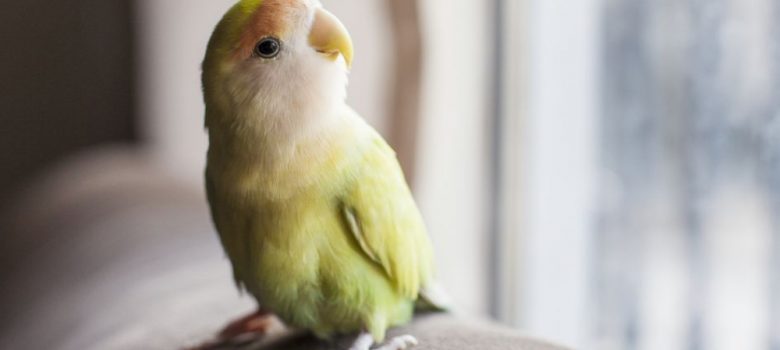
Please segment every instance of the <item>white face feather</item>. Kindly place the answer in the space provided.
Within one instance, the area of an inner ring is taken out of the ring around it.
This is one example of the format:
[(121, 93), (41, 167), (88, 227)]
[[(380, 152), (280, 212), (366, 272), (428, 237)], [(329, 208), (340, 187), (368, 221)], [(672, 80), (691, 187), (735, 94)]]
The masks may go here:
[(277, 143), (292, 142), (331, 125), (339, 118), (339, 110), (345, 106), (347, 79), (347, 68), (343, 59), (333, 62), (314, 50), (308, 43), (308, 37), (312, 23), (314, 10), (322, 5), (316, 0), (306, 0), (306, 12), (294, 19), (293, 29), (286, 38), (280, 38), (282, 42), (281, 53), (274, 59), (251, 58), (232, 64), (224, 70), (222, 85), (230, 89), (227, 93), (230, 101), (225, 101), (234, 115), (232, 119), (243, 132), (260, 133), (254, 136), (264, 138), (265, 143)]

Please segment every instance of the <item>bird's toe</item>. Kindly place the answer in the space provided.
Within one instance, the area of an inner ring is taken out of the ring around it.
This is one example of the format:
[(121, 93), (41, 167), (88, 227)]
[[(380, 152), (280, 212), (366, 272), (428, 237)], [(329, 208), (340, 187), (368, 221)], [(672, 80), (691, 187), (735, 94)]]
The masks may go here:
[(374, 350), (402, 350), (409, 349), (417, 345), (418, 345), (418, 340), (414, 337), (410, 335), (405, 335), (396, 337), (391, 340), (385, 345), (379, 348)]

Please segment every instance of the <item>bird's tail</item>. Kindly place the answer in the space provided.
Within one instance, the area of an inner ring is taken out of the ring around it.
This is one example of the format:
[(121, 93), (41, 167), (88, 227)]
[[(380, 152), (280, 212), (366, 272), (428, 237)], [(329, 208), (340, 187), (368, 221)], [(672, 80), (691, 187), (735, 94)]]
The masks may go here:
[(418, 311), (427, 312), (438, 312), (451, 311), (453, 307), (451, 298), (441, 285), (437, 282), (432, 282), (420, 290), (420, 294), (414, 308)]

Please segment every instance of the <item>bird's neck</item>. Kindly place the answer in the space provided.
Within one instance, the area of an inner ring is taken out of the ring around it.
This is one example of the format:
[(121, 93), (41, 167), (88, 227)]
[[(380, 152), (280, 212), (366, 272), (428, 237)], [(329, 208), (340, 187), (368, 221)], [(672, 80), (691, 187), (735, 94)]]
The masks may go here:
[(341, 171), (358, 158), (361, 151), (361, 133), (367, 126), (352, 110), (348, 110), (331, 124), (321, 126), (313, 132), (298, 135), (288, 140), (269, 138), (262, 134), (231, 131), (210, 130), (211, 141), (208, 158), (208, 173), (220, 183), (234, 184), (240, 193), (251, 193), (255, 196), (272, 200), (280, 200), (294, 195), (314, 184), (322, 182), (322, 177)]
[[(240, 124), (230, 123), (211, 125), (209, 129), (210, 146), (209, 153), (209, 162), (225, 167), (252, 167), (267, 173), (282, 172), (298, 163), (312, 164), (328, 157), (328, 153), (334, 151), (347, 138), (346, 134), (350, 134), (356, 116), (345, 104), (343, 107), (317, 116), (265, 116), (261, 122)], [(307, 122), (288, 122), (294, 118)]]

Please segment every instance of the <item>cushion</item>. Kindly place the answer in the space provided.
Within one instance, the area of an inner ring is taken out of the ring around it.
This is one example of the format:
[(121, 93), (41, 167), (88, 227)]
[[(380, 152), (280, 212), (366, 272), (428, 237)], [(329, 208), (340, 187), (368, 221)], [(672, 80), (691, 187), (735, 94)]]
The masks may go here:
[[(251, 298), (240, 295), (232, 281), (229, 264), (222, 251), (211, 223), (202, 191), (167, 177), (142, 155), (128, 150), (114, 150), (86, 156), (63, 165), (39, 182), (15, 208), (0, 254), (0, 349), (62, 349), (66, 350), (181, 349), (207, 340), (228, 321), (251, 311), (256, 306)], [(466, 315), (430, 314), (419, 316), (411, 325), (390, 331), (390, 335), (409, 334), (417, 336), (421, 344), (417, 349), (560, 349), (549, 343), (521, 335), (515, 331)], [(282, 336), (242, 348), (286, 349), (328, 349), (335, 345), (316, 341), (310, 337)], [(337, 348), (348, 348), (351, 336), (337, 340)]]

